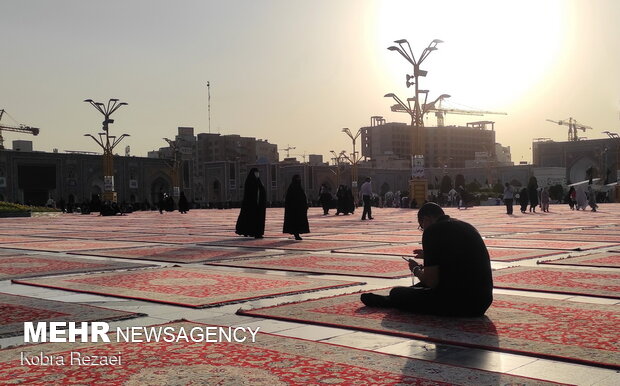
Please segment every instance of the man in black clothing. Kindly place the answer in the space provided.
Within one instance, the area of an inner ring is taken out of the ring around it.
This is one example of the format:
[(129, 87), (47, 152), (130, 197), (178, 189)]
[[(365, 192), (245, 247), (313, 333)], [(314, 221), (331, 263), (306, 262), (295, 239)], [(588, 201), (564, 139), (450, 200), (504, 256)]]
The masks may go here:
[(420, 279), (420, 283), (410, 287), (394, 287), (388, 296), (366, 293), (361, 295), (361, 299), (364, 304), (371, 307), (392, 307), (417, 313), (450, 316), (482, 316), (492, 303), (492, 290), (493, 286), (489, 255), (483, 240), (477, 230), (471, 225), (465, 222), (453, 219), (446, 215), (438, 204), (430, 202), (424, 204), (418, 212), (419, 227), (424, 230), (422, 241), (423, 249), (414, 251), (416, 257), (424, 260), (423, 267), (410, 258), (409, 266), (415, 276)]

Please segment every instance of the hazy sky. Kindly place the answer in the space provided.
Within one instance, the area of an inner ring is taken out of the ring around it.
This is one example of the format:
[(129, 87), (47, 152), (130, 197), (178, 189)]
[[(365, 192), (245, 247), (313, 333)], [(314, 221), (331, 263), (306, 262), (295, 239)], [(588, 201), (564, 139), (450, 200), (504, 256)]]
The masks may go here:
[[(211, 131), (267, 139), (281, 148), (295, 146), (290, 155), (321, 154), (328, 158), (329, 150), (351, 150), (351, 141), (340, 131), (345, 126), (354, 131), (369, 124), (371, 115), (382, 115), (390, 122), (410, 122), (407, 115), (389, 112), (392, 101), (382, 96), (392, 91), (404, 99), (412, 95), (405, 85), (405, 74), (412, 71), (409, 64), (397, 53), (386, 50), (397, 39), (408, 38), (416, 56), (435, 38), (445, 41), (423, 64), (428, 73), (420, 87), (430, 90), (429, 99), (444, 93), (451, 94), (450, 107), (505, 112), (509, 115), (465, 116), (448, 114), (445, 124), (459, 124), (482, 119), (496, 121), (497, 141), (512, 148), (513, 161), (531, 161), (531, 141), (539, 136), (566, 141), (567, 128), (544, 121), (571, 117), (595, 129), (579, 135), (602, 139), (604, 130), (620, 132), (620, 0), (453, 1), (297, 0), (174, 0), (97, 0), (0, 0), (0, 106), (18, 122), (42, 128), (39, 137), (3, 131), (7, 149), (14, 139), (34, 140), (34, 150), (68, 150), (101, 151), (85, 133), (96, 134), (101, 128), (101, 115), (82, 100), (90, 98), (102, 102), (115, 97), (130, 104), (115, 112), (111, 134), (131, 134), (115, 149), (118, 154), (129, 144), (132, 155), (145, 156), (148, 151), (167, 145), (161, 137), (174, 137), (178, 126), (194, 126), (197, 133), (208, 132), (207, 81), (211, 81)], [(431, 114), (425, 124), (435, 126), (435, 118)], [(6, 115), (1, 122), (16, 124)]]

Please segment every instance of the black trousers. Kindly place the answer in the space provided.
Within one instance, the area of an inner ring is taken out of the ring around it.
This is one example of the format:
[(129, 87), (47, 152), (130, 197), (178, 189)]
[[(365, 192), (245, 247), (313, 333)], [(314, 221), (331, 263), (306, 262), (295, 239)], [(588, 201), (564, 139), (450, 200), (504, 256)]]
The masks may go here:
[(504, 202), (506, 206), (507, 212), (508, 215), (513, 214), (513, 199), (504, 199)]
[(469, 301), (463, 301), (463, 299), (449, 299), (441, 295), (435, 290), (417, 285), (410, 287), (396, 287), (392, 288), (389, 295), (389, 299), (392, 306), (399, 309), (420, 314), (425, 314), (445, 316), (482, 316), (492, 302), (479, 301), (476, 299), (469, 299)]
[(372, 218), (371, 207), (371, 197), (367, 195), (363, 195), (363, 208), (362, 219), (365, 219), (367, 215), (369, 217), (367, 218)]

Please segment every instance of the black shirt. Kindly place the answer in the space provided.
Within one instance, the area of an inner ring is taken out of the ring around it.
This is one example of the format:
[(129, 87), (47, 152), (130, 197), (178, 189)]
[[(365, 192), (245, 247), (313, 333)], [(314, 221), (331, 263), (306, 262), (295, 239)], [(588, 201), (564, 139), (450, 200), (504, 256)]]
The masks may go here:
[(422, 241), (424, 253), (424, 266), (439, 266), (439, 281), (436, 289), (439, 296), (445, 300), (449, 305), (465, 307), (469, 309), (476, 308), (488, 308), (492, 301), (492, 291), (493, 285), (489, 254), (482, 238), (476, 229), (471, 225), (465, 222), (453, 219), (444, 214), (436, 222), (424, 230)]

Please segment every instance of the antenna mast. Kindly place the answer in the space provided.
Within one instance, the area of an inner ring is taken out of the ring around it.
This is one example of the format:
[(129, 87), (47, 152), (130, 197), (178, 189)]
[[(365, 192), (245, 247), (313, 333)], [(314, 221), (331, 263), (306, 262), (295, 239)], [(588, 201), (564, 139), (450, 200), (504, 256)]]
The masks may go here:
[(210, 83), (211, 82), (207, 81), (208, 99), (208, 132), (210, 135), (211, 131), (211, 126), (210, 121), (211, 123), (210, 104)]

